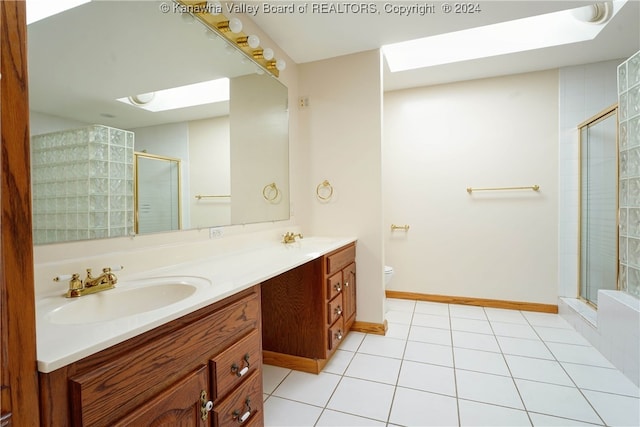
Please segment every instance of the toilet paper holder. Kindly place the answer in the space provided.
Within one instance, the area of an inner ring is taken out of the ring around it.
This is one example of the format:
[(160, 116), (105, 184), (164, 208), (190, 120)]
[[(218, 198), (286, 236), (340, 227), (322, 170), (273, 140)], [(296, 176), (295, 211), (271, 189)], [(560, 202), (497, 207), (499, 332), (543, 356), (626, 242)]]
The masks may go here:
[(410, 227), (409, 225), (402, 225), (402, 226), (394, 224), (391, 224), (391, 231), (401, 230), (404, 231), (408, 231)]

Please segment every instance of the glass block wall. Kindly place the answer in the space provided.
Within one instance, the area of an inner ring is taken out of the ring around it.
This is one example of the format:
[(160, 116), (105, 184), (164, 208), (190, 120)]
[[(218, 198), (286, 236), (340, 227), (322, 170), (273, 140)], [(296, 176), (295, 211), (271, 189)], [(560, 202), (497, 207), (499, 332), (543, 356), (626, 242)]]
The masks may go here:
[(620, 199), (620, 229), (619, 233), (620, 255), (619, 289), (640, 297), (640, 51), (618, 67), (619, 134), (619, 145), (620, 155), (619, 159)]
[(93, 125), (88, 127), (39, 135), (32, 137), (32, 192), (33, 204), (34, 244), (41, 244), (129, 235), (134, 229), (134, 184), (133, 169), (134, 133), (99, 125)]

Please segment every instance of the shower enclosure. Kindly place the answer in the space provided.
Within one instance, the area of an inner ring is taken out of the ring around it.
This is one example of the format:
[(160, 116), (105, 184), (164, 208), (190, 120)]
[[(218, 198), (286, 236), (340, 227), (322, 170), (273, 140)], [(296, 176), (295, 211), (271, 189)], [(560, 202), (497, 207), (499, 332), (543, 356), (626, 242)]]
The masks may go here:
[(181, 159), (136, 152), (135, 157), (135, 211), (136, 215), (135, 230), (137, 234), (177, 230), (181, 229), (181, 208), (180, 204), (181, 192)]
[(618, 182), (617, 105), (603, 111), (590, 119), (579, 125), (580, 141), (580, 243), (579, 297), (591, 304), (597, 306), (598, 289), (617, 290), (618, 273)]

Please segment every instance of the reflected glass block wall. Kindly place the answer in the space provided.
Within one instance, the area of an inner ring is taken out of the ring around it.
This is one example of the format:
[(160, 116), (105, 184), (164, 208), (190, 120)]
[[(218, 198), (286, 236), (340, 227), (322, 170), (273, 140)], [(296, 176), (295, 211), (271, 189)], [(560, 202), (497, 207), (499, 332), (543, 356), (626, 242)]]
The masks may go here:
[(88, 127), (45, 134), (32, 137), (31, 148), (34, 244), (40, 244), (130, 235), (134, 230), (134, 184), (133, 167), (134, 133), (100, 125), (95, 125)]

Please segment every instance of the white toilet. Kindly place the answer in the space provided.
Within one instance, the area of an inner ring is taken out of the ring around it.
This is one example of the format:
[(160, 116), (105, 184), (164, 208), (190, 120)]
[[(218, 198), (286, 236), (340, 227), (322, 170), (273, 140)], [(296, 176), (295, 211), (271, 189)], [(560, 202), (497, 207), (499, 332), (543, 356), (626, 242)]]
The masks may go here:
[(385, 281), (385, 289), (387, 289), (390, 282), (391, 282), (394, 272), (393, 268), (389, 266), (385, 266), (384, 272), (385, 276), (384, 283)]
[[(394, 272), (393, 268), (389, 266), (385, 266), (384, 271), (384, 277), (385, 291), (388, 287), (388, 286), (392, 279)], [(384, 310), (386, 314), (389, 310), (389, 309), (386, 303), (386, 297), (385, 299)]]

